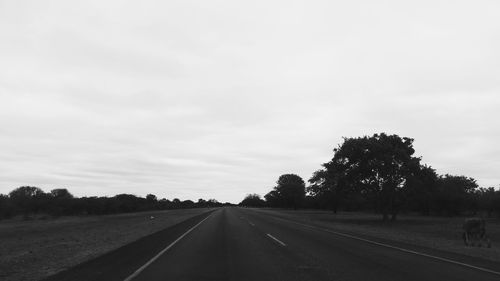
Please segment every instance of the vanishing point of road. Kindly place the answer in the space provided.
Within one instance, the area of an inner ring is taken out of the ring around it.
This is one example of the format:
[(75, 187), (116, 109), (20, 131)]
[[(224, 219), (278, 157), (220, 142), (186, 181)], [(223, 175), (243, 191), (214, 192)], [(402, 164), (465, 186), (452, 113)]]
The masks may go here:
[(309, 280), (313, 281), (328, 280), (409, 280), (455, 280), (480, 281), (500, 280), (500, 274), (494, 269), (489, 269), (467, 263), (419, 252), (338, 233), (328, 229), (275, 217), (265, 212), (242, 208), (222, 208), (193, 218), (184, 223), (142, 239), (103, 256), (49, 278), (46, 280), (101, 280), (140, 281), (173, 280), (177, 281), (192, 280)]

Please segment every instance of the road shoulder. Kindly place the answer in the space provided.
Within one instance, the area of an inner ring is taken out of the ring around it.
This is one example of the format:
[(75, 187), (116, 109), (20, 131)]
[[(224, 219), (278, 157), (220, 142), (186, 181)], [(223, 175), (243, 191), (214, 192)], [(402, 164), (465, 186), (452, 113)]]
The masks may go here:
[[(294, 223), (300, 227), (308, 227), (328, 232), (334, 235), (339, 235), (353, 239), (358, 239), (362, 243), (371, 243), (380, 244), (381, 247), (386, 247), (386, 245), (392, 248), (399, 248), (408, 252), (416, 252), (416, 253), (430, 256), (430, 258), (434, 257), (453, 261), (497, 272), (500, 272), (500, 264), (499, 262), (452, 252), (436, 248), (428, 247), (400, 241), (384, 237), (371, 235), (358, 231), (340, 229), (334, 225), (329, 223), (324, 223), (312, 220), (308, 220), (300, 217), (293, 216), (289, 214), (274, 210), (252, 209), (252, 210), (266, 214), (277, 220), (282, 220)], [(489, 249), (483, 248), (486, 252)]]
[(42, 280), (47, 281), (76, 281), (80, 280), (85, 281), (91, 280), (95, 281), (106, 280), (106, 281), (123, 280), (132, 274), (161, 250), (166, 247), (191, 228), (211, 214), (213, 210), (205, 213), (195, 216), (177, 224), (137, 240), (89, 261), (85, 262)]

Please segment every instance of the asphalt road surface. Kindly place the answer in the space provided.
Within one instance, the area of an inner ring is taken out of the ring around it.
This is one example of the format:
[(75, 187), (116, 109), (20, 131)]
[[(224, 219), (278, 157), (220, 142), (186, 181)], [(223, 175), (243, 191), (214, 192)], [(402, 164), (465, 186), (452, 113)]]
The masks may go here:
[(132, 280), (136, 281), (175, 280), (306, 280), (385, 280), (459, 280), (476, 281), (500, 280), (500, 274), (469, 267), (465, 264), (456, 264), (442, 260), (339, 235), (320, 228), (314, 228), (298, 223), (277, 218), (255, 210), (239, 208), (224, 208), (197, 217), (183, 224), (158, 234), (154, 238), (149, 237), (88, 263), (54, 276), (48, 280)]

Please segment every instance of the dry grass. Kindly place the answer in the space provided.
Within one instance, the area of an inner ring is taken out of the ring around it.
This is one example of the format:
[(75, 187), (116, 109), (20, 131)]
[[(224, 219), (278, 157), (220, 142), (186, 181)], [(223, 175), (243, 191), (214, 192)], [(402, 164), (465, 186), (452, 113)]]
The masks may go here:
[[(0, 279), (4, 281), (37, 280), (97, 256), (172, 225), (209, 210), (210, 209), (187, 209), (185, 210), (173, 210), (102, 216), (74, 217), (63, 217), (55, 219), (26, 221), (20, 220), (12, 220), (0, 221)], [(154, 215), (154, 219), (149, 218)]]
[(492, 248), (465, 247), (461, 236), (462, 232), (463, 217), (448, 218), (449, 217), (428, 217), (405, 215), (401, 215), (396, 222), (390, 223), (383, 223), (379, 215), (364, 213), (352, 213), (348, 212), (336, 214), (326, 211), (302, 211), (280, 210), (259, 210), (264, 212), (268, 212), (285, 218), (299, 220), (306, 223), (311, 223), (344, 232), (349, 233), (357, 233), (373, 237), (411, 244), (485, 259), (500, 262), (500, 219), (487, 219), (487, 232), (492, 242)]

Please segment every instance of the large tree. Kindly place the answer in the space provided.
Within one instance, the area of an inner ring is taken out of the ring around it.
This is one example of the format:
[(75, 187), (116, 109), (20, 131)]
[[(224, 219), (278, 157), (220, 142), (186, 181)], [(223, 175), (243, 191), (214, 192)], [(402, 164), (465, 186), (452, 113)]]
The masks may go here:
[(391, 220), (395, 220), (401, 204), (402, 192), (408, 179), (418, 170), (420, 158), (414, 157), (413, 139), (394, 135), (388, 135), (381, 133), (369, 137), (367, 136), (355, 138), (344, 138), (344, 142), (336, 149), (333, 159), (329, 162), (324, 164), (326, 171), (336, 176), (339, 185), (342, 184), (344, 188), (363, 194), (369, 199), (374, 201), (378, 210), (381, 211), (384, 220), (388, 220), (390, 214), (392, 216)]
[(266, 201), (272, 200), (274, 202), (278, 202), (284, 207), (290, 207), (295, 209), (299, 208), (302, 204), (304, 200), (305, 196), (305, 183), (303, 179), (299, 176), (295, 174), (284, 174), (279, 177), (277, 184), (272, 191), (265, 196)]

